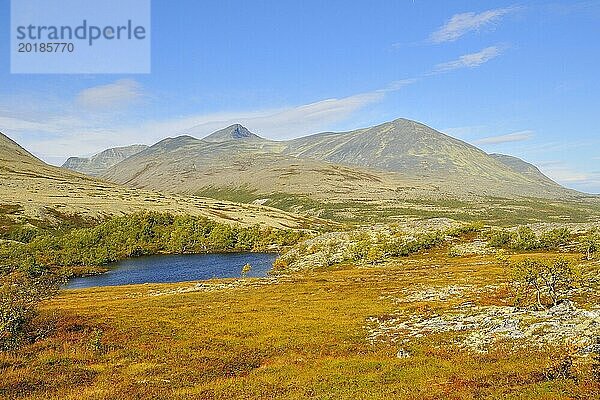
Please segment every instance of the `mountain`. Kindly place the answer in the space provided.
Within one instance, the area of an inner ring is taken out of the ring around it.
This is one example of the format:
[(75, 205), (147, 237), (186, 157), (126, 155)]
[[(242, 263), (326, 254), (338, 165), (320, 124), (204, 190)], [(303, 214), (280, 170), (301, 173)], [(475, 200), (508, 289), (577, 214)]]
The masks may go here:
[(281, 192), (329, 197), (347, 193), (365, 197), (373, 197), (373, 193), (390, 192), (385, 196), (393, 198), (400, 192), (417, 188), (424, 191), (433, 190), (461, 197), (477, 195), (512, 197), (516, 196), (559, 197), (575, 193), (553, 182), (533, 166), (517, 159), (488, 154), (469, 144), (441, 133), (420, 123), (404, 119), (399, 119), (378, 126), (341, 133), (328, 132), (280, 142), (261, 138), (239, 125), (233, 125), (201, 139), (185, 136), (166, 139), (110, 168), (103, 176), (109, 180), (135, 187), (173, 192), (196, 193), (205, 189), (245, 188), (253, 192), (267, 194)]
[(30, 223), (37, 225), (44, 223), (72, 222), (146, 210), (181, 214), (200, 215), (223, 222), (235, 222), (247, 225), (261, 224), (276, 227), (291, 227), (296, 228), (323, 222), (297, 216), (283, 211), (258, 205), (241, 204), (205, 198), (132, 189), (84, 175), (70, 170), (49, 165), (38, 159), (5, 135), (0, 133), (0, 231), (14, 224)]
[(489, 155), (501, 162), (512, 170), (518, 173), (523, 175), (528, 176), (541, 181), (545, 181), (550, 184), (554, 184), (556, 183), (543, 174), (536, 166), (516, 157), (508, 155), (500, 154), (496, 154), (494, 153)]
[(149, 147), (145, 145), (129, 145), (131, 146), (111, 148), (103, 151), (89, 158), (73, 157), (68, 158), (62, 167), (93, 176), (99, 176), (109, 168), (121, 161)]
[(102, 175), (104, 179), (134, 188), (190, 195), (199, 195), (233, 201), (262, 204), (305, 215), (358, 222), (444, 216), (470, 220), (478, 219), (499, 222), (562, 220), (574, 218), (587, 221), (596, 211), (597, 198), (591, 200), (595, 205), (589, 209), (586, 195), (560, 186), (542, 174), (535, 166), (511, 156), (491, 155), (469, 144), (441, 133), (420, 123), (403, 118), (376, 126), (342, 133), (327, 132), (287, 141), (274, 141), (259, 137), (240, 125), (233, 125), (201, 139), (187, 135), (165, 139), (111, 167)]
[[(516, 162), (509, 163), (498, 157), (490, 155), (472, 145), (446, 135), (418, 122), (404, 119), (397, 120), (369, 128), (339, 133), (324, 133), (300, 138), (288, 142), (285, 153), (300, 158), (309, 158), (341, 164), (364, 167), (400, 173), (405, 176), (419, 177), (424, 180), (449, 180), (463, 185), (476, 182), (493, 191), (493, 186), (504, 186), (508, 182), (522, 186), (514, 189), (516, 193), (538, 193), (546, 191), (562, 191), (561, 187), (544, 176), (535, 168), (539, 174), (533, 174), (523, 168), (515, 168)], [(522, 166), (531, 165), (519, 160)]]
[(202, 139), (205, 141), (215, 143), (228, 141), (232, 140), (245, 141), (260, 141), (265, 140), (251, 132), (246, 128), (239, 124), (235, 124), (215, 132)]
[(10, 184), (12, 179), (19, 177), (25, 179), (33, 177), (47, 177), (59, 181), (73, 175), (80, 180), (87, 180), (88, 178), (82, 175), (70, 173), (70, 172), (47, 164), (34, 156), (11, 139), (0, 132), (0, 176), (3, 180), (0, 180), (0, 185), (4, 187)]

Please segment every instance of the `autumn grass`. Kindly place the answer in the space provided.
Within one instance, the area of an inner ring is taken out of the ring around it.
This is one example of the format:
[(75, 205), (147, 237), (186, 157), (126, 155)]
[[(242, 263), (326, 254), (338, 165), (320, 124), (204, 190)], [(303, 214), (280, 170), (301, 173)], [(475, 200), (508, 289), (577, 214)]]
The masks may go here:
[(384, 342), (370, 345), (366, 339), (366, 317), (387, 315), (401, 310), (425, 313), (442, 312), (465, 300), (503, 305), (507, 300), (501, 290), (495, 290), (439, 303), (430, 302), (396, 303), (389, 297), (424, 287), (456, 285), (497, 285), (503, 281), (504, 268), (491, 256), (447, 258), (445, 248), (431, 253), (393, 260), (384, 265), (368, 268), (352, 267), (280, 277), (276, 284), (258, 285), (259, 280), (250, 279), (226, 289), (204, 290), (170, 294), (179, 289), (194, 289), (194, 283), (128, 286), (65, 291), (57, 298), (45, 304), (43, 318), (56, 329), (45, 338), (17, 352), (0, 354), (0, 397), (34, 399), (229, 399), (233, 398), (338, 399), (540, 399), (599, 398), (600, 385), (591, 379), (587, 363), (574, 365), (575, 378), (569, 379), (548, 379), (546, 372), (564, 356), (563, 349), (520, 350), (501, 344), (486, 354), (467, 353), (451, 343), (460, 332), (427, 336), (406, 345), (412, 357), (396, 358), (398, 344)]

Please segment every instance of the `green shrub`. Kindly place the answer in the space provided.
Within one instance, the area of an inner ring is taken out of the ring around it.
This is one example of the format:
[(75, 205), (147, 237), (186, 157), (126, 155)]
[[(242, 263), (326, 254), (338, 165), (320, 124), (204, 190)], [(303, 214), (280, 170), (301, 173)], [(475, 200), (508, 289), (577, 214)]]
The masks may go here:
[(593, 229), (589, 232), (584, 236), (583, 236), (579, 244), (579, 249), (584, 255), (587, 260), (593, 260), (594, 256), (600, 249), (600, 233), (597, 229)]
[(12, 226), (6, 233), (2, 235), (4, 239), (25, 243), (28, 243), (39, 234), (39, 230), (33, 227), (29, 226)]
[(349, 250), (350, 258), (354, 261), (361, 261), (366, 260), (370, 249), (372, 245), (370, 237), (366, 234), (359, 238), (355, 238), (353, 243), (350, 244)]
[(366, 261), (371, 264), (375, 264), (383, 260), (385, 256), (385, 253), (383, 249), (380, 245), (374, 245), (369, 248), (369, 249), (366, 255)]
[(252, 270), (252, 266), (249, 264), (247, 263), (242, 267), (241, 272), (242, 276), (245, 277), (246, 277), (248, 273)]
[(512, 264), (511, 265), (511, 282), (515, 289), (515, 299), (517, 303), (535, 304), (538, 309), (543, 309), (547, 306), (555, 306), (561, 301), (568, 298), (570, 290), (584, 283), (584, 279), (578, 266), (563, 258), (556, 259), (552, 261), (528, 258)]
[(539, 243), (536, 236), (534, 232), (530, 227), (522, 226), (518, 228), (516, 235), (511, 243), (511, 247), (518, 250), (533, 250), (539, 248)]
[(37, 271), (32, 275), (20, 271), (16, 271), (0, 277), (0, 350), (11, 350), (19, 347), (23, 344), (34, 339), (35, 335), (35, 330), (32, 322), (37, 315), (39, 302), (54, 295), (58, 288), (58, 280), (53, 276)]
[(446, 235), (454, 237), (458, 237), (464, 234), (480, 232), (484, 227), (484, 223), (480, 221), (462, 225), (458, 227), (451, 228), (446, 231)]
[(499, 248), (506, 248), (510, 247), (513, 240), (514, 234), (508, 231), (504, 230), (496, 230), (498, 231), (493, 231), (489, 234), (488, 239), (488, 245), (492, 247)]
[(538, 237), (532, 229), (525, 226), (520, 226), (515, 233), (507, 230), (497, 230), (493, 231), (488, 234), (488, 246), (498, 248), (508, 248), (518, 250), (535, 250), (539, 249), (550, 250), (555, 250), (567, 245), (571, 242), (571, 238), (572, 234), (568, 228), (557, 228), (543, 233)]
[(570, 240), (571, 233), (568, 228), (558, 228), (543, 233), (540, 235), (539, 242), (539, 247), (541, 248), (550, 250), (557, 249), (568, 244)]

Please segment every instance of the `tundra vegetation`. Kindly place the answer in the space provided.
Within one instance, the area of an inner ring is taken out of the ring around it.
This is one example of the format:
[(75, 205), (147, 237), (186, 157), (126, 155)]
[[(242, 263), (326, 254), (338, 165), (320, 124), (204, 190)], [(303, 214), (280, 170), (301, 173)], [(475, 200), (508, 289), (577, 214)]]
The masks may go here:
[(72, 275), (104, 272), (106, 264), (130, 257), (154, 254), (184, 254), (218, 252), (238, 252), (277, 251), (300, 240), (305, 234), (299, 231), (279, 230), (257, 226), (247, 227), (219, 223), (206, 218), (153, 212), (142, 212), (130, 215), (112, 218), (95, 226), (72, 229), (38, 229), (31, 226), (9, 229), (0, 245), (0, 349), (12, 349), (37, 337), (33, 323), (36, 317), (39, 303), (55, 294), (61, 282)]
[[(383, 224), (331, 232), (312, 233), (222, 224), (204, 218), (155, 213), (138, 213), (86, 227), (54, 231), (34, 230), (1, 242), (2, 286), (2, 328), (0, 360), (0, 395), (9, 398), (48, 399), (113, 398), (393, 398), (408, 399), (469, 398), (582, 399), (600, 396), (598, 373), (598, 348), (590, 341), (597, 329), (600, 295), (596, 279), (600, 266), (585, 241), (595, 237), (595, 229), (517, 227), (513, 229), (491, 228), (480, 223), (460, 224)], [(54, 298), (59, 277), (91, 269), (122, 258), (146, 254), (271, 250), (280, 252), (271, 278), (128, 286), (64, 291)], [(544, 346), (525, 345), (530, 338)], [(517, 325), (510, 323), (516, 314), (520, 319)], [(568, 302), (572, 307), (555, 311)]]

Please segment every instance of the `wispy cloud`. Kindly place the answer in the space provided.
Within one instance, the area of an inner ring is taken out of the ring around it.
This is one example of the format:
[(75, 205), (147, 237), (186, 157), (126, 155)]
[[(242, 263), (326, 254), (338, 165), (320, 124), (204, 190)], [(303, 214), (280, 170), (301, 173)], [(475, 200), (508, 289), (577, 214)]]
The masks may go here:
[(5, 116), (0, 115), (0, 124), (1, 130), (6, 132), (25, 131), (40, 131), (38, 130), (46, 131), (50, 128), (47, 123), (32, 121), (24, 119)]
[(534, 137), (534, 132), (530, 130), (521, 131), (502, 135), (488, 137), (480, 139), (475, 141), (475, 143), (480, 144), (499, 144), (515, 142), (520, 142), (529, 140)]
[[(212, 115), (200, 115), (185, 118), (186, 128), (183, 132), (192, 134), (196, 136), (203, 136), (223, 127), (235, 123), (240, 123), (257, 133), (275, 139), (288, 139), (331, 128), (332, 124), (346, 119), (359, 110), (367, 106), (381, 101), (387, 91), (377, 90), (341, 98), (326, 99), (303, 105), (278, 109), (249, 112), (231, 113)], [(171, 121), (181, 126), (181, 121)]]
[(574, 187), (580, 190), (588, 192), (600, 192), (600, 173), (590, 172), (584, 172), (576, 170), (562, 162), (558, 161), (554, 161), (552, 162), (540, 163), (540, 167), (543, 172), (557, 182), (570, 187)]
[(99, 110), (111, 110), (128, 106), (143, 97), (142, 87), (137, 81), (129, 79), (123, 79), (109, 84), (96, 86), (82, 90), (77, 96), (75, 101), (76, 105), (80, 106), (86, 109)]
[(378, 92), (392, 92), (397, 91), (407, 86), (415, 83), (419, 81), (419, 78), (411, 78), (407, 79), (399, 80), (391, 82), (388, 86), (382, 89), (378, 90)]
[(444, 25), (430, 35), (429, 41), (433, 43), (439, 43), (456, 41), (461, 37), (470, 32), (480, 30), (485, 27), (489, 27), (499, 22), (502, 18), (508, 14), (516, 11), (520, 7), (509, 7), (505, 8), (501, 8), (484, 11), (480, 13), (470, 12), (453, 15)]
[(434, 73), (438, 73), (447, 72), (463, 68), (476, 68), (498, 56), (503, 52), (503, 46), (490, 46), (478, 52), (469, 54), (462, 55), (458, 59), (451, 61), (439, 64), (434, 69)]
[[(218, 113), (196, 114), (153, 120), (135, 120), (120, 112), (147, 96), (144, 87), (134, 80), (119, 80), (112, 83), (84, 89), (70, 101), (36, 101), (34, 97), (22, 102), (28, 106), (17, 113), (13, 101), (0, 99), (0, 129), (13, 136), (35, 154), (48, 161), (59, 162), (70, 155), (89, 155), (107, 148), (135, 143), (152, 144), (166, 137), (187, 133), (200, 137), (234, 123), (242, 123), (257, 134), (274, 139), (288, 139), (316, 132), (334, 129), (336, 123), (347, 120), (358, 111), (383, 100), (388, 94), (398, 91), (427, 77), (432, 73), (413, 78), (394, 81), (379, 89), (344, 97), (319, 100), (306, 104), (270, 109), (233, 111)], [(469, 55), (461, 57), (461, 65), (472, 66), (479, 65), (497, 53), (488, 49), (483, 50), (481, 55)], [(437, 73), (449, 71), (451, 62), (446, 67)], [(55, 105), (49, 110), (47, 104)]]
[[(383, 100), (388, 93), (397, 91), (417, 80), (408, 79), (393, 82), (381, 89), (338, 98), (325, 99), (305, 104), (270, 109), (244, 110), (216, 113), (194, 114), (157, 120), (134, 121), (122, 118), (115, 113), (105, 113), (112, 105), (126, 100), (133, 101), (143, 89), (140, 85), (129, 82), (118, 81), (113, 84), (98, 86), (84, 90), (70, 102), (66, 101), (60, 111), (48, 112), (43, 115), (36, 112), (13, 115), (0, 109), (0, 129), (14, 138), (35, 154), (46, 160), (60, 163), (69, 155), (89, 155), (109, 147), (139, 143), (152, 144), (168, 136), (174, 136), (186, 133), (201, 137), (233, 123), (242, 123), (256, 133), (272, 139), (287, 139), (333, 128), (335, 123), (346, 120), (358, 111)], [(96, 108), (81, 113), (81, 101)], [(32, 110), (43, 109), (42, 105), (31, 104)], [(115, 98), (116, 93), (124, 94), (124, 100)]]

